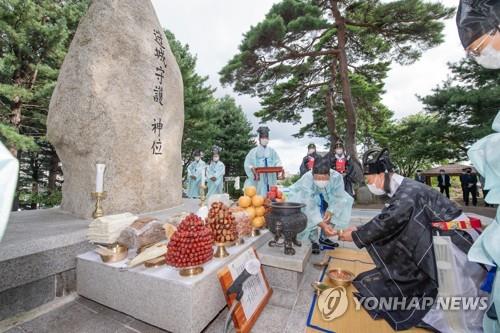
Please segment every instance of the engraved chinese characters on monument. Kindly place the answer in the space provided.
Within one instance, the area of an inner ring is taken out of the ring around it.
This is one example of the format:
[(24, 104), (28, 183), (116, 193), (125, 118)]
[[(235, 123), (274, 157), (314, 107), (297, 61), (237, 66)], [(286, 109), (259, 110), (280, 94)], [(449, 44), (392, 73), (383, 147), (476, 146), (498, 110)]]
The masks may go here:
[(142, 212), (164, 209), (179, 204), (181, 200), (181, 145), (184, 115), (183, 106), (183, 88), (181, 74), (153, 8), (150, 0), (93, 1), (86, 15), (81, 21), (63, 64), (50, 105), (48, 120), (48, 138), (55, 147), (62, 162), (64, 175), (62, 209), (78, 216), (90, 217), (94, 206), (89, 193), (95, 188), (95, 163), (105, 163), (104, 189), (109, 195), (103, 203), (106, 214), (125, 212)]

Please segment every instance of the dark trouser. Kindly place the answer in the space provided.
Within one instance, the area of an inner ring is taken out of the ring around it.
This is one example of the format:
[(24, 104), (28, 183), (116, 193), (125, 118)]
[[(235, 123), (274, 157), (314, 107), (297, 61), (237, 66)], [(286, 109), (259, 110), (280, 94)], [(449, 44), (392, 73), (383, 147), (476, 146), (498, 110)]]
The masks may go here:
[(467, 186), (463, 185), (462, 186), (463, 201), (465, 204), (466, 200), (466, 187)]
[(465, 190), (464, 194), (465, 198), (465, 205), (468, 206), (469, 204), (469, 194), (473, 195), (472, 196), (472, 202), (473, 206), (477, 206), (477, 189), (475, 185), (471, 186), (473, 187), (466, 187)]
[(353, 189), (353, 185), (351, 181), (346, 177), (344, 177), (344, 183), (345, 191), (352, 197), (354, 197)]
[[(486, 196), (488, 195), (489, 190), (484, 190), (483, 188), (483, 196), (486, 200)], [(493, 207), (493, 205), (487, 203), (485, 199), (485, 206), (488, 207)]]
[(449, 191), (449, 186), (440, 186), (440, 191), (442, 195), (445, 191), (446, 193), (447, 198), (450, 198)]

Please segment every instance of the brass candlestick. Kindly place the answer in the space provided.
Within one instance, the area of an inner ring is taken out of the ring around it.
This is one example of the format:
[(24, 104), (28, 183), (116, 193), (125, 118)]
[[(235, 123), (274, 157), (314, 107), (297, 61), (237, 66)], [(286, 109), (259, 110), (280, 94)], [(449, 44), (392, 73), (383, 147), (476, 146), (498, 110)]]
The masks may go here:
[(206, 199), (205, 190), (207, 188), (206, 185), (203, 184), (199, 186), (200, 192), (200, 207), (204, 206), (205, 204)]
[(91, 194), (92, 198), (96, 200), (96, 205), (95, 210), (92, 216), (93, 216), (94, 219), (104, 216), (104, 213), (101, 204), (102, 204), (102, 200), (106, 199), (107, 195), (107, 192), (105, 191), (101, 192), (91, 192)]

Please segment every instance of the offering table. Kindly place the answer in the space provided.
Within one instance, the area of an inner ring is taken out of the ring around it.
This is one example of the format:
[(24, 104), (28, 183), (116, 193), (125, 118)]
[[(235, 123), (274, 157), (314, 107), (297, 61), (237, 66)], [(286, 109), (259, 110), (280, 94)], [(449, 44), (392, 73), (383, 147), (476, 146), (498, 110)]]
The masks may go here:
[(227, 248), (230, 256), (220, 259), (216, 258), (205, 264), (203, 273), (190, 277), (181, 277), (178, 270), (172, 267), (163, 265), (157, 268), (146, 268), (142, 265), (125, 271), (119, 269), (125, 266), (126, 261), (108, 264), (102, 262), (98, 254), (92, 251), (83, 254), (77, 257), (77, 291), (80, 295), (153, 325), (174, 333), (194, 332), (201, 332), (217, 315), (224, 308), (226, 304), (217, 275), (217, 271), (229, 263), (250, 247), (259, 248), (271, 239), (270, 231), (264, 230), (259, 237), (246, 238), (244, 244)]

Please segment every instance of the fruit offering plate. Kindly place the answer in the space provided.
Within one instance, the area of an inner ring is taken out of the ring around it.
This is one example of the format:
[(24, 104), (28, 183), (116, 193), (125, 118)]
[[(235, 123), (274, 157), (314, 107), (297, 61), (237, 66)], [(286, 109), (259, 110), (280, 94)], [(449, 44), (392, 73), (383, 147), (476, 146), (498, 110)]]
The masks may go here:
[[(203, 273), (190, 277), (182, 277), (179, 273), (180, 268), (164, 265), (154, 268), (146, 268), (143, 264), (120, 272), (120, 268), (126, 267), (126, 260), (114, 263), (103, 263), (99, 255), (93, 250), (78, 256), (78, 261), (89, 261), (98, 267), (104, 267), (118, 271), (121, 274), (142, 274), (146, 276), (166, 280), (173, 281), (187, 286), (191, 286), (199, 282), (209, 276), (216, 276), (216, 272), (233, 260), (239, 255), (252, 246), (256, 249), (266, 243), (271, 239), (271, 233), (267, 230), (261, 230), (261, 236), (249, 238), (245, 239), (245, 243), (225, 248), (230, 255), (226, 258), (220, 259), (215, 258), (202, 265), (203, 269)], [(129, 259), (135, 257), (135, 251), (129, 251)], [(215, 245), (212, 250), (215, 250)]]

